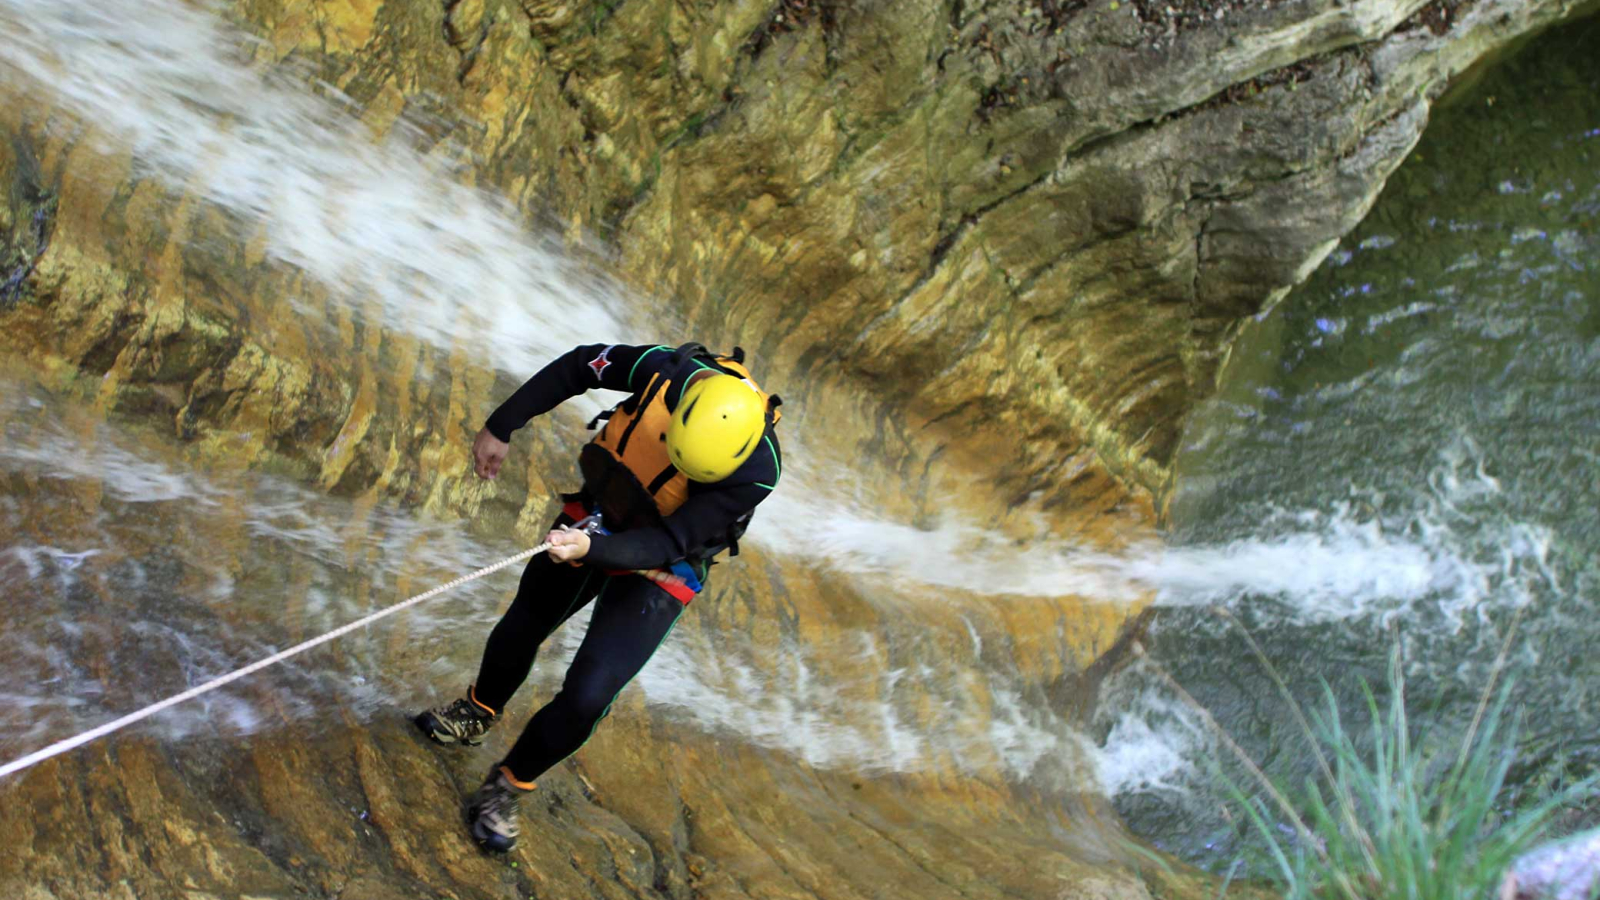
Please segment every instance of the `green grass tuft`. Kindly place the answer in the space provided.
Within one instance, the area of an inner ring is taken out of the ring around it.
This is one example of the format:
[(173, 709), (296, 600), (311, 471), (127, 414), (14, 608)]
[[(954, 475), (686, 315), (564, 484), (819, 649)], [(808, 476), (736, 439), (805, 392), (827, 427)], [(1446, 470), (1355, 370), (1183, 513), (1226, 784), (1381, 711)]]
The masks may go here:
[[(1404, 699), (1404, 681), (1397, 653), (1390, 666), (1387, 707), (1382, 707), (1367, 684), (1362, 686), (1371, 727), (1369, 738), (1360, 738), (1343, 722), (1332, 690), (1324, 684), (1324, 705), (1305, 727), (1322, 764), (1322, 777), (1308, 780), (1297, 812), (1283, 805), (1284, 786), (1264, 784), (1274, 803), (1248, 794), (1231, 780), (1228, 789), (1259, 837), (1288, 898), (1448, 900), (1497, 897), (1505, 873), (1514, 861), (1546, 835), (1554, 812), (1594, 785), (1593, 778), (1561, 789), (1539, 803), (1507, 812), (1500, 803), (1508, 772), (1515, 758), (1515, 730), (1505, 718), (1509, 685), (1493, 703), (1485, 703), (1463, 743), (1447, 751), (1427, 752), (1414, 741)], [(1294, 826), (1290, 838), (1275, 821), (1276, 813), (1289, 815)]]

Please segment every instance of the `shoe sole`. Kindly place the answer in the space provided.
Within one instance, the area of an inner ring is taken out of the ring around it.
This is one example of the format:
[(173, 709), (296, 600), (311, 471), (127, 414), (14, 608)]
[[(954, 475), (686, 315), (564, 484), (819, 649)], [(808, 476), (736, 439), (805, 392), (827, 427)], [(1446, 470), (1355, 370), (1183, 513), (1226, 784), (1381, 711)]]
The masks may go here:
[(481, 828), (475, 820), (470, 826), (471, 835), (480, 848), (488, 852), (498, 854), (506, 854), (515, 847), (516, 838), (509, 839)]
[(495, 854), (506, 854), (516, 845), (516, 837), (509, 838), (490, 831), (483, 827), (476, 817), (474, 808), (468, 806), (465, 817), (469, 832), (475, 843), (484, 851)]
[(433, 741), (442, 745), (450, 745), (477, 746), (481, 745), (481, 740), (462, 739), (457, 737), (452, 733), (430, 712), (424, 712), (414, 717), (413, 721), (422, 732)]

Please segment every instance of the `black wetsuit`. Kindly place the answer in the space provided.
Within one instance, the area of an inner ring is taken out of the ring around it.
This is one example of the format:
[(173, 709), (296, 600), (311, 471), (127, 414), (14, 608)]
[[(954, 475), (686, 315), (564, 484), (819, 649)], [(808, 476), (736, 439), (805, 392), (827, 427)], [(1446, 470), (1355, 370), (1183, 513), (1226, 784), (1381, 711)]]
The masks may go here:
[[(648, 578), (637, 574), (608, 575), (606, 571), (662, 568), (687, 559), (703, 576), (705, 563), (724, 546), (730, 529), (776, 488), (781, 469), (781, 449), (770, 423), (757, 449), (731, 477), (717, 483), (688, 482), (688, 500), (659, 524), (591, 538), (591, 548), (579, 567), (555, 562), (539, 554), (525, 568), (515, 600), (489, 637), (473, 696), (499, 713), (530, 672), (539, 645), (561, 624), (591, 601), (596, 601), (590, 624), (559, 693), (533, 716), (503, 762), (519, 780), (531, 781), (581, 747), (622, 689), (646, 665), (687, 605)], [(657, 372), (672, 380), (664, 401), (672, 410), (692, 373), (715, 364), (705, 358), (683, 357), (667, 346), (586, 345), (564, 354), (531, 378), (491, 415), (484, 426), (500, 440), (509, 440), (512, 432), (573, 396), (596, 387), (638, 394)], [(571, 523), (571, 517), (564, 513), (555, 524)]]

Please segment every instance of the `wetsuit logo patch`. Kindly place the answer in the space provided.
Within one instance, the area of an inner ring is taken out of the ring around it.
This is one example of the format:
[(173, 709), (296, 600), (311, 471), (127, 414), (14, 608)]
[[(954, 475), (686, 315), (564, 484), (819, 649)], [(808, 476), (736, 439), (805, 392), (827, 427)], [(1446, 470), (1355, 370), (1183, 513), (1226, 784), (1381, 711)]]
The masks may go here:
[(602, 378), (604, 370), (612, 364), (608, 358), (609, 351), (615, 345), (605, 347), (595, 358), (587, 363), (587, 366), (593, 370), (598, 381)]

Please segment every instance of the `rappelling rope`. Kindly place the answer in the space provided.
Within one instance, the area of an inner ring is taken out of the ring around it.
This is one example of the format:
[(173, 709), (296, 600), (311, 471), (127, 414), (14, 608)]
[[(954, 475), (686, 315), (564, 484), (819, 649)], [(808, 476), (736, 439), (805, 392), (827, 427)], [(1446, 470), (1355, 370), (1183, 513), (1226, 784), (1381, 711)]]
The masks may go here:
[(150, 705), (117, 719), (56, 743), (16, 760), (0, 766), (0, 779), (125, 727), (173, 706), (211, 691), (405, 609), (550, 549), (552, 543), (546, 542), (383, 609), (329, 632)]

